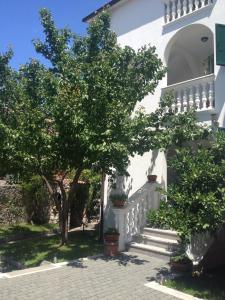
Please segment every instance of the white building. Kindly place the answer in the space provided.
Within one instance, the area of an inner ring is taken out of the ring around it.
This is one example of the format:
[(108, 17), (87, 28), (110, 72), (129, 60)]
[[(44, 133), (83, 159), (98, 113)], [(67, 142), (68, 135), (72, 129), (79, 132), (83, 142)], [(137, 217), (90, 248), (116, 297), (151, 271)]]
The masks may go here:
[[(225, 0), (111, 0), (107, 9), (111, 12), (111, 27), (117, 33), (119, 45), (128, 45), (137, 50), (142, 46), (150, 43), (156, 47), (159, 56), (168, 68), (167, 76), (161, 81), (154, 95), (147, 96), (141, 104), (149, 112), (154, 111), (157, 106), (163, 91), (174, 90), (177, 101), (177, 109), (182, 111), (196, 104), (198, 108), (198, 120), (211, 124), (213, 114), (217, 119), (220, 127), (225, 127), (225, 65), (225, 45), (225, 27), (215, 24), (225, 24)], [(145, 192), (147, 174), (157, 174), (159, 184), (166, 186), (167, 180), (167, 170), (166, 161), (163, 153), (147, 153), (141, 157), (137, 156), (131, 160), (131, 164), (129, 168), (130, 178), (121, 180), (121, 184), (129, 193), (131, 202), (139, 203), (137, 198), (144, 197), (151, 192)], [(144, 219), (143, 214), (146, 209), (144, 205), (133, 212), (138, 223), (140, 210), (143, 221), (139, 222), (143, 225)], [(87, 17), (83, 21), (88, 21), (104, 8), (101, 8)], [(128, 238), (130, 228), (125, 231), (125, 242), (130, 241), (132, 233)], [(126, 219), (125, 223), (129, 223), (129, 212), (121, 217)], [(106, 207), (106, 219), (110, 222), (109, 211)]]

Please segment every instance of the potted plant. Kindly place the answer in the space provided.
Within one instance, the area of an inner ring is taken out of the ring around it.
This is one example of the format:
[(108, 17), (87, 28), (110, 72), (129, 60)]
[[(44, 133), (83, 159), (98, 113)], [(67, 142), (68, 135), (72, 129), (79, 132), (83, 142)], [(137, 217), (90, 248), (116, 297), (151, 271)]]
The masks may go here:
[(110, 195), (110, 199), (112, 202), (114, 206), (115, 207), (120, 208), (124, 207), (125, 203), (127, 199), (127, 195), (124, 193), (116, 193), (118, 194), (114, 194)]
[(183, 254), (178, 254), (171, 257), (170, 262), (170, 267), (172, 272), (183, 273), (187, 272), (192, 270), (192, 262), (187, 256), (185, 253), (181, 253)]
[(105, 242), (118, 242), (119, 238), (119, 234), (120, 235), (117, 229), (115, 228), (108, 228), (106, 232), (104, 234), (104, 238)]
[(157, 175), (147, 175), (148, 182), (153, 183), (155, 183), (157, 179)]

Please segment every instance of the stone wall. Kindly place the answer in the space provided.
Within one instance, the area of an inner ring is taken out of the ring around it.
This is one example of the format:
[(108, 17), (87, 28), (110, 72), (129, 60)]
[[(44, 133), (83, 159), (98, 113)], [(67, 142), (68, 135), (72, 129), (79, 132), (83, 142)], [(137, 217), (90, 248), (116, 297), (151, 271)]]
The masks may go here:
[(26, 214), (25, 209), (23, 203), (21, 190), (19, 186), (15, 185), (0, 185), (0, 224), (13, 224), (23, 222), (27, 221), (26, 220)]

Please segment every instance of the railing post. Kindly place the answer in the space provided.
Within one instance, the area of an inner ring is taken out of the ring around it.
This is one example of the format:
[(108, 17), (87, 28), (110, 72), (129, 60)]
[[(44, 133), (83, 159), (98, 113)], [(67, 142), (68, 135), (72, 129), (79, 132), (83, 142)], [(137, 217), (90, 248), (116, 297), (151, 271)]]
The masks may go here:
[(165, 23), (168, 23), (170, 20), (170, 2), (167, 0), (166, 2), (165, 0), (164, 7), (165, 10), (164, 15), (165, 19)]
[(177, 5), (177, 17), (179, 18), (182, 16), (181, 11), (182, 13), (181, 8), (182, 8), (181, 5), (181, 0), (178, 0)]
[(195, 102), (197, 110), (200, 110), (200, 95), (199, 86), (197, 83), (196, 87)]
[(194, 4), (195, 10), (198, 10), (199, 6), (199, 0), (194, 0)]
[(183, 100), (183, 110), (186, 111), (188, 110), (188, 99), (187, 90), (185, 87), (184, 91)]
[(202, 86), (202, 101), (203, 109), (207, 108), (207, 83), (203, 83)]
[(117, 208), (113, 208), (113, 211), (115, 216), (115, 220), (116, 228), (120, 234), (119, 239), (119, 245), (118, 250), (120, 251), (124, 251), (126, 248), (127, 239), (126, 232), (126, 216), (127, 212), (126, 208), (120, 208), (122, 209)]
[(190, 89), (189, 100), (189, 106), (191, 109), (194, 105), (194, 99), (193, 88), (191, 85)]
[(172, 17), (172, 21), (176, 19), (176, 4), (174, 0), (172, 0), (171, 3)]
[(212, 81), (210, 81), (209, 86), (209, 108), (213, 108), (214, 106), (214, 82)]
[(183, 15), (186, 15), (187, 14), (189, 10), (188, 9), (188, 0), (183, 0)]

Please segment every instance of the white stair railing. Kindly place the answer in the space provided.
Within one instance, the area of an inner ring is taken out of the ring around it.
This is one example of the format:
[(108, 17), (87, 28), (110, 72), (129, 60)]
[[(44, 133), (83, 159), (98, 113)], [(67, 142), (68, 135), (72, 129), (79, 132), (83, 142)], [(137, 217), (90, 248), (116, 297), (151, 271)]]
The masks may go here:
[(186, 15), (188, 15), (205, 7), (209, 6), (213, 4), (215, 0), (163, 0), (164, 4), (164, 14), (165, 24), (169, 23)]
[(127, 243), (131, 242), (134, 236), (141, 233), (141, 232), (146, 225), (147, 218), (147, 214), (150, 209), (158, 209), (160, 201), (160, 194), (156, 191), (157, 183), (146, 183), (143, 187), (130, 198), (128, 202), (124, 208), (113, 208), (115, 219), (115, 225), (120, 234), (119, 241), (119, 251), (125, 251)]

